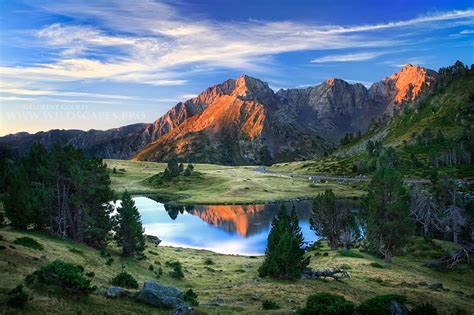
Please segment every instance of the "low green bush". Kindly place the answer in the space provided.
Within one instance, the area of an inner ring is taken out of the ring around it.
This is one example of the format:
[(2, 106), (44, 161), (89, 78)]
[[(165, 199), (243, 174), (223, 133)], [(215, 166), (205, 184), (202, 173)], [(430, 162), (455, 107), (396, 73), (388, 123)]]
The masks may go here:
[(198, 306), (199, 304), (198, 299), (197, 301), (198, 296), (192, 289), (189, 289), (185, 292), (184, 296), (184, 300), (191, 306)]
[(430, 303), (426, 302), (428, 303), (423, 303), (416, 306), (410, 311), (410, 315), (438, 315), (440, 314), (435, 306), (434, 306)]
[(323, 292), (319, 292), (319, 293), (309, 296), (307, 300), (306, 304), (304, 308), (299, 310), (297, 314), (302, 315), (323, 314), (327, 315), (353, 315), (356, 306), (353, 302), (347, 301), (344, 297), (337, 295), (329, 293)]
[(204, 264), (207, 265), (213, 265), (214, 263), (214, 262), (211, 258), (207, 258), (204, 260)]
[(114, 259), (113, 258), (109, 258), (106, 262), (107, 267), (108, 266), (111, 266), (114, 261)]
[(150, 264), (148, 269), (151, 271), (154, 271), (154, 266), (151, 264)]
[(262, 301), (262, 309), (267, 310), (271, 310), (280, 309), (280, 305), (274, 301), (270, 299), (267, 299)]
[(376, 262), (373, 262), (369, 264), (371, 267), (383, 269), (385, 267), (381, 264)]
[(391, 300), (395, 300), (400, 303), (404, 304), (407, 300), (406, 296), (387, 294), (389, 295), (378, 295), (373, 297), (366, 300), (357, 307), (356, 312), (358, 314), (369, 315), (373, 315), (386, 314), (388, 310)]
[(23, 307), (26, 302), (30, 299), (29, 295), (24, 291), (24, 286), (21, 284), (16, 287), (8, 292), (8, 299), (7, 301), (8, 305), (15, 307)]
[(84, 252), (82, 250), (75, 248), (72, 247), (70, 248), (69, 249), (70, 252), (82, 255)]
[(30, 237), (21, 237), (15, 239), (14, 244), (23, 246), (31, 248), (35, 250), (40, 250), (41, 252), (44, 248), (43, 245), (38, 242), (32, 238)]
[(364, 256), (359, 253), (349, 250), (338, 250), (339, 255), (344, 257), (359, 258), (364, 258), (362, 257)]
[(77, 297), (91, 293), (94, 289), (90, 284), (90, 280), (89, 280), (83, 276), (84, 268), (81, 266), (60, 260), (56, 260), (52, 262), (42, 266), (34, 272), (26, 277), (25, 281), (29, 285), (42, 288), (54, 293), (63, 293), (68, 296), (75, 296)]
[(181, 263), (178, 261), (169, 261), (165, 263), (168, 267), (172, 268), (172, 271), (169, 273), (171, 277), (176, 279), (180, 279), (184, 278), (184, 274), (183, 272)]
[(90, 278), (96, 277), (95, 276), (95, 274), (92, 270), (91, 272), (87, 272), (85, 275)]
[(138, 289), (139, 285), (137, 281), (133, 276), (128, 273), (124, 271), (122, 271), (116, 276), (111, 280), (112, 285), (127, 288), (134, 289)]

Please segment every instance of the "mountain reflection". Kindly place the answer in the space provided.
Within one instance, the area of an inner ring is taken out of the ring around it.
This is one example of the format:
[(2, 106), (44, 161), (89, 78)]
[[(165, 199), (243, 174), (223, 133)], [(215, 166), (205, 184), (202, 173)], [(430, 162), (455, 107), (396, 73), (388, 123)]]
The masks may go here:
[[(172, 220), (176, 220), (179, 214), (186, 212), (199, 218), (206, 223), (217, 227), (231, 233), (236, 233), (244, 237), (248, 237), (259, 233), (268, 229), (272, 220), (281, 208), (282, 203), (276, 204), (239, 205), (203, 205), (189, 206), (165, 204), (165, 208), (169, 216)], [(310, 215), (311, 201), (298, 201), (296, 209), (300, 220), (308, 220)], [(289, 212), (296, 204), (289, 202), (283, 204)]]

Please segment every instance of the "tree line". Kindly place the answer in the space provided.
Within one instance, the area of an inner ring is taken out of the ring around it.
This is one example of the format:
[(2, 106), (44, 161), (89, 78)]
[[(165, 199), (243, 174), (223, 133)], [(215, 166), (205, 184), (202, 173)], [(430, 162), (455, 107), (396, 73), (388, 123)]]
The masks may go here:
[(41, 144), (35, 143), (24, 158), (4, 158), (1, 162), (3, 199), (6, 214), (12, 226), (18, 229), (32, 229), (102, 249), (114, 238), (122, 248), (124, 255), (131, 256), (141, 255), (144, 248), (144, 237), (139, 212), (130, 196), (126, 191), (122, 196), (122, 205), (117, 208), (117, 213), (113, 215), (114, 207), (112, 203), (116, 198), (115, 193), (112, 189), (107, 165), (99, 158), (86, 158), (82, 152), (70, 146), (55, 145), (50, 153)]
[[(348, 249), (355, 245), (360, 246), (373, 254), (382, 256), (386, 263), (391, 263), (394, 256), (414, 237), (436, 238), (462, 244), (463, 248), (442, 261), (452, 265), (464, 261), (469, 261), (469, 257), (474, 251), (474, 201), (468, 195), (461, 192), (455, 181), (443, 174), (436, 173), (431, 177), (432, 185), (425, 187), (416, 186), (410, 187), (405, 184), (402, 177), (391, 165), (390, 153), (379, 154), (385, 149), (381, 148), (379, 152), (376, 167), (359, 210), (355, 210), (348, 201), (339, 200), (330, 189), (318, 195), (314, 200), (310, 225), (317, 235), (326, 239), (332, 251), (341, 248)], [(263, 263), (259, 270), (260, 276), (268, 276), (276, 278), (293, 279), (299, 278), (308, 264), (308, 258), (302, 249), (303, 240), (298, 225), (298, 220), (294, 209), (290, 216), (283, 208), (279, 215), (273, 220)], [(379, 146), (374, 144), (375, 149)]]

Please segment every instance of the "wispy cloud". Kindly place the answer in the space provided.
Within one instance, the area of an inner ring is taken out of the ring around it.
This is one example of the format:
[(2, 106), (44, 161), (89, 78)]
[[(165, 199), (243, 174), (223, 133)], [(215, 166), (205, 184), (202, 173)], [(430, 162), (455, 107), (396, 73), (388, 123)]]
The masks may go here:
[[(318, 50), (384, 48), (403, 45), (407, 43), (394, 33), (400, 29), (431, 29), (473, 24), (474, 10), (442, 12), (411, 19), (380, 24), (347, 26), (335, 25), (322, 26), (309, 23), (286, 21), (276, 21), (219, 22), (203, 19), (196, 20), (181, 14), (176, 8), (161, 2), (146, 0), (130, 5), (129, 1), (96, 1), (89, 3), (66, 0), (38, 5), (40, 9), (72, 18), (72, 22), (65, 24), (55, 23), (34, 32), (38, 45), (50, 48), (45, 53), (50, 54), (52, 61), (47, 63), (24, 65), (16, 67), (0, 67), (0, 72), (7, 77), (20, 77), (33, 81), (60, 82), (82, 80), (104, 80), (169, 86), (187, 84), (186, 76), (194, 66), (207, 66), (245, 70), (271, 70), (272, 56), (284, 53), (308, 50)], [(313, 59), (313, 63), (360, 61), (375, 59), (385, 52), (360, 52), (348, 54), (335, 54)], [(84, 21), (97, 21), (94, 26), (83, 25)], [(385, 32), (397, 28), (395, 32)]]
[(360, 53), (344, 54), (334, 55), (330, 55), (314, 59), (309, 62), (313, 63), (317, 63), (338, 62), (345, 62), (364, 61), (371, 60), (382, 55), (387, 54), (387, 52), (362, 52)]
[(470, 29), (472, 30), (464, 30), (459, 33), (460, 34), (464, 35), (469, 34), (474, 34), (474, 30)]

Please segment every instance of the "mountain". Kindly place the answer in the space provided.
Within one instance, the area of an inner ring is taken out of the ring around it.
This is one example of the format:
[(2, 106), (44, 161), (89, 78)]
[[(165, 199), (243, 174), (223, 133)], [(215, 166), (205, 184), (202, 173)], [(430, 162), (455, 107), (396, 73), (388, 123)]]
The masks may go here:
[(195, 98), (177, 104), (166, 113), (152, 123), (131, 125), (102, 131), (54, 130), (33, 134), (21, 133), (0, 138), (0, 149), (14, 151), (23, 155), (34, 142), (40, 141), (49, 149), (54, 143), (69, 144), (89, 154), (107, 158), (161, 161), (177, 158), (188, 161), (227, 164), (265, 164), (321, 157), (338, 145), (340, 140), (345, 134), (363, 132), (370, 127), (374, 119), (392, 115), (406, 104), (419, 100), (438, 86), (438, 74), (434, 71), (417, 66), (407, 65), (398, 72), (374, 84), (368, 90), (363, 84), (350, 84), (343, 80), (333, 78), (313, 87), (298, 89), (284, 89), (275, 92), (263, 81), (244, 75), (236, 79), (231, 79), (207, 89)]

